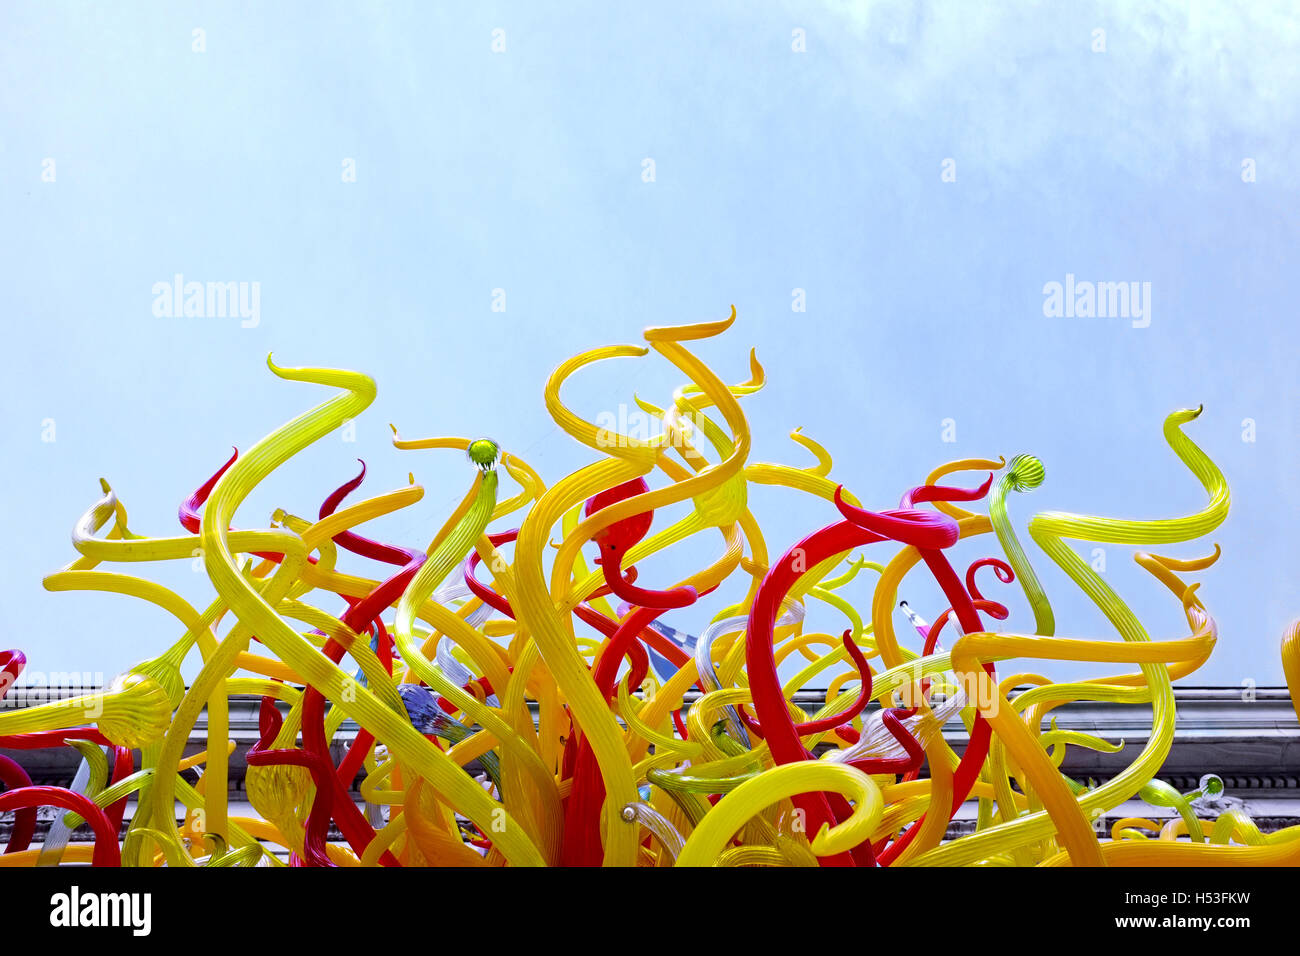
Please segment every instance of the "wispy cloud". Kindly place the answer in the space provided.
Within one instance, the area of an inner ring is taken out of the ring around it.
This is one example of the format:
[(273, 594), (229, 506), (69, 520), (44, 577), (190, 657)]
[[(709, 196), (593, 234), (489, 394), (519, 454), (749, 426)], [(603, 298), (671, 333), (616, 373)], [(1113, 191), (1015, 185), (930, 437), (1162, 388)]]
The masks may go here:
[[(1261, 181), (1294, 188), (1299, 179), (1293, 131), (1300, 116), (1300, 21), (1293, 3), (1277, 2), (1040, 3), (916, 3), (909, 0), (823, 0), (818, 41), (836, 54), (836, 69), (851, 68), (862, 107), (880, 118), (911, 114), (932, 133), (946, 124), (967, 158), (1014, 175), (1023, 165), (1050, 161), (1053, 155), (1089, 152), (1142, 179), (1158, 181), (1176, 177), (1193, 186), (1233, 171), (1245, 156), (1257, 160)], [(1104, 30), (1104, 52), (1096, 52), (1094, 30)], [(807, 7), (790, 6), (793, 18)]]

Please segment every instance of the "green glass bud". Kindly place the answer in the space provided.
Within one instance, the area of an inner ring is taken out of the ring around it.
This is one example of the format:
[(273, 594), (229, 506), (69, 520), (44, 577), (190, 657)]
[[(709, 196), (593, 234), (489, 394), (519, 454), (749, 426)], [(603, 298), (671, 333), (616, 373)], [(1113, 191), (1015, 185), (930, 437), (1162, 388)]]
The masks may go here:
[(497, 460), (499, 453), (499, 446), (492, 439), (480, 438), (471, 442), (466, 450), (469, 460), (485, 471), (493, 467)]
[(1038, 488), (1045, 479), (1045, 468), (1040, 459), (1032, 455), (1023, 454), (1015, 456), (1011, 459), (1006, 477), (1015, 491), (1022, 492)]

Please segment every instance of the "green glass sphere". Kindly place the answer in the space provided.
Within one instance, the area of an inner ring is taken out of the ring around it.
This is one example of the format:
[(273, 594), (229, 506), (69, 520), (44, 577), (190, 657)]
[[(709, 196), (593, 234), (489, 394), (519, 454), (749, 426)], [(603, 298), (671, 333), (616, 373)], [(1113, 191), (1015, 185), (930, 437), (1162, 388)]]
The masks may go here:
[(486, 438), (480, 438), (471, 442), (467, 449), (467, 455), (470, 461), (482, 469), (487, 470), (494, 466), (499, 454), (499, 447), (496, 442)]
[(1034, 489), (1041, 485), (1045, 477), (1045, 469), (1042, 463), (1037, 457), (1025, 454), (1014, 456), (1009, 464), (1007, 476), (1013, 489), (1022, 492)]

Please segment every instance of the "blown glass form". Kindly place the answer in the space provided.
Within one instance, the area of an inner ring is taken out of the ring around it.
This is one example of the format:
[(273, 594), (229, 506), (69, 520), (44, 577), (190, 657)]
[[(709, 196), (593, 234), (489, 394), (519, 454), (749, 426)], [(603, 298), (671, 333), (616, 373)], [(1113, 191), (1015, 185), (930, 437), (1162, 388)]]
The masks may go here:
[[(1027, 537), (1105, 614), (1114, 634), (1066, 638), (1009, 512), (1013, 494), (1029, 494), (1045, 480), (1045, 465), (1032, 455), (942, 463), (885, 510), (871, 510), (833, 477), (829, 452), (798, 429), (790, 436), (817, 460), (809, 467), (754, 462), (742, 400), (762, 387), (765, 372), (751, 353), (751, 380), (729, 386), (690, 349), (732, 325), (726, 321), (645, 329), (645, 345), (601, 347), (566, 360), (546, 382), (545, 405), (560, 429), (595, 452), (596, 461), (548, 486), (529, 464), (488, 438), (393, 439), (397, 450), (462, 450), (468, 490), (426, 548), (375, 541), (357, 529), (422, 500), (418, 484), (359, 499), (365, 468), (327, 495), (311, 519), (276, 510), (267, 529), (236, 529), (239, 505), (286, 461), (367, 410), (377, 385), (356, 371), (268, 366), (281, 379), (330, 387), (337, 393), (231, 458), (180, 505), (178, 534), (138, 534), (108, 483), (72, 531), (77, 558), (43, 582), (48, 590), (107, 590), (151, 603), (176, 620), (177, 641), (90, 696), (0, 712), (0, 748), (76, 748), (83, 762), (72, 788), (34, 786), (19, 762), (0, 755), (0, 811), (15, 814), (1, 866), (89, 862), (99, 866), (525, 866), (1300, 865), (1300, 826), (1265, 834), (1238, 808), (1207, 818), (1194, 803), (1223, 789), (1211, 774), (1194, 793), (1180, 793), (1156, 777), (1174, 742), (1174, 682), (1201, 667), (1216, 646), (1216, 626), (1191, 577), (1211, 568), (1221, 552), (1186, 561), (1146, 550), (1207, 537), (1229, 514), (1226, 479), (1186, 433), (1201, 409), (1177, 409), (1163, 422), (1164, 440), (1206, 495), (1195, 514), (1141, 521), (1047, 511), (1028, 520)], [(654, 438), (634, 437), (583, 419), (560, 398), (565, 381), (592, 364), (651, 355), (676, 367), (686, 382), (663, 408), (637, 401), (658, 424)], [(1067, 747), (1115, 752), (1122, 745), (1056, 727), (1051, 711), (1075, 700), (1150, 705), (1151, 733), (1135, 760), (1100, 786), (1060, 771)], [(1184, 613), (1186, 632), (1154, 637), (1073, 543), (1123, 544)], [(746, 499), (752, 483), (815, 498), (826, 520), (782, 551), (773, 551)], [(259, 738), (246, 757), (250, 817), (232, 814), (228, 801), (230, 700), (261, 697)], [(200, 608), (136, 572), (159, 561), (193, 561), (213, 585), (212, 603)], [(636, 565), (698, 534), (716, 544), (713, 562), (651, 583)], [(904, 610), (916, 634), (895, 632), (900, 587), (909, 574), (933, 577), (947, 606)], [(1060, 684), (1031, 671), (998, 673), (999, 662), (1090, 662), (1116, 674)], [(1130, 816), (1099, 832), (1099, 818), (1134, 797), (1178, 814), (1167, 824)], [(993, 580), (1021, 590), (1034, 619), (995, 633), (1010, 611), (989, 592)], [(1294, 701), (1300, 682), (1300, 623), (1283, 637), (1282, 658)], [(27, 658), (19, 649), (0, 651), (0, 697), (20, 677)], [(842, 634), (815, 633), (805, 627), (810, 601), (843, 619)], [(963, 569), (952, 565), (952, 546), (977, 537), (988, 555)], [(741, 599), (710, 616), (699, 612), (699, 599), (724, 586)], [(32, 847), (39, 806), (63, 811), (40, 848)], [(947, 722), (963, 722), (969, 740), (960, 757), (939, 732)], [(974, 831), (948, 839), (954, 814), (973, 800)], [(853, 604), (840, 592), (853, 580), (874, 582), (869, 603)], [(207, 750), (184, 754), (206, 710)], [(339, 570), (340, 551), (365, 564), (366, 575)], [(94, 843), (68, 843), (69, 832), (85, 822)], [(504, 496), (501, 472), (520, 490)], [(827, 686), (809, 708), (808, 687)], [(196, 786), (181, 771), (202, 769)]]

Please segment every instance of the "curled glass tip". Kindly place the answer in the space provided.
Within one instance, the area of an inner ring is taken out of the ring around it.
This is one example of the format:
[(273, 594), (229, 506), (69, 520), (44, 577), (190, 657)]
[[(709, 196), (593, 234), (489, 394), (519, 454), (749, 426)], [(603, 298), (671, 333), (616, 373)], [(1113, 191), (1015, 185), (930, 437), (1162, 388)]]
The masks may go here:
[(923, 639), (928, 636), (929, 626), (928, 622), (918, 614), (912, 610), (906, 601), (901, 601), (899, 606), (910, 622)]

